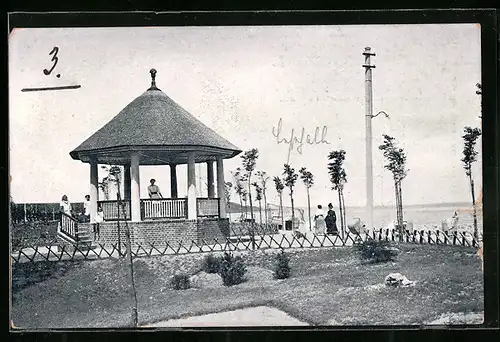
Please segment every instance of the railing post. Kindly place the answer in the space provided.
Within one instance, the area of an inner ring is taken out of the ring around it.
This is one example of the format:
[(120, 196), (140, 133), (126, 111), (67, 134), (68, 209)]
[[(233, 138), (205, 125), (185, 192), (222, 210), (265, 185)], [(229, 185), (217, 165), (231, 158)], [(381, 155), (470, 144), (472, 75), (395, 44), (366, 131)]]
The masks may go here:
[(419, 243), (422, 244), (423, 244), (424, 240), (424, 230), (421, 230), (420, 233)]
[(143, 200), (140, 200), (141, 216), (141, 221), (145, 219), (145, 204)]

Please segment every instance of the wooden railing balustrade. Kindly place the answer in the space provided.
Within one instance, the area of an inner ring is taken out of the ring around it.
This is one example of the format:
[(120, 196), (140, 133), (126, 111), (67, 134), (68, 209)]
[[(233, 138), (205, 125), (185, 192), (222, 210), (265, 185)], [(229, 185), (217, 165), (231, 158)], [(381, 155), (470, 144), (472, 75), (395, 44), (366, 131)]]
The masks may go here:
[(179, 199), (141, 199), (141, 213), (142, 219), (183, 218), (187, 218), (187, 199), (183, 198)]
[[(129, 221), (131, 217), (130, 200), (122, 200), (122, 205), (125, 205), (125, 210), (122, 207), (118, 208), (118, 204), (116, 200), (106, 200), (104, 201), (98, 201), (98, 206), (102, 207), (104, 216), (104, 220), (108, 221), (119, 220), (117, 219), (123, 220), (125, 219)], [(117, 213), (119, 209), (119, 214)], [(124, 211), (125, 211), (125, 215), (124, 216)]]
[(72, 240), (75, 242), (77, 241), (78, 227), (78, 222), (76, 219), (69, 215), (62, 212), (61, 212), (59, 229), (58, 233), (59, 233)]
[(197, 216), (200, 217), (219, 217), (220, 213), (220, 202), (219, 198), (197, 198)]

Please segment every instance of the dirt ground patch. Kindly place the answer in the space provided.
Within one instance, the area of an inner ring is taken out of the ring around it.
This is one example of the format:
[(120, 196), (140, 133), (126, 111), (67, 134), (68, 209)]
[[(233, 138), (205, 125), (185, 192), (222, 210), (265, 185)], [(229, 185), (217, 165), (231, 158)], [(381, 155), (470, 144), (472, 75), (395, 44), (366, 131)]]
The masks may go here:
[(182, 319), (169, 320), (143, 326), (146, 327), (227, 327), (250, 326), (307, 326), (309, 324), (292, 317), (286, 313), (275, 308), (264, 306), (253, 307), (217, 313), (190, 317)]

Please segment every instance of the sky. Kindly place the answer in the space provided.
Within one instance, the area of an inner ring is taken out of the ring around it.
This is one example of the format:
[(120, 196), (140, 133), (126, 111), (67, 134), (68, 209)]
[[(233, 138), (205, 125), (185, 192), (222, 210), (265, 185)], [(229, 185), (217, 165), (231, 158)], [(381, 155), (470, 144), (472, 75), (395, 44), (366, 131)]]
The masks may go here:
[[(348, 181), (345, 187), (345, 206), (362, 206), (366, 203), (365, 180), (365, 116), (364, 47), (371, 46), (373, 53), (373, 112), (385, 111), (390, 117), (378, 116), (372, 120), (373, 142), (374, 205), (394, 205), (393, 175), (384, 168), (385, 161), (379, 147), (384, 133), (393, 136), (407, 154), (408, 175), (402, 183), (403, 203), (408, 204), (471, 202), (469, 184), (461, 163), (463, 144), (461, 136), (464, 126), (480, 127), (480, 100), (474, 85), (480, 81), (480, 26), (473, 24), (439, 25), (268, 26), (240, 27), (175, 27), (15, 29), (9, 36), (9, 115), (11, 195), (16, 203), (58, 202), (65, 193), (72, 202), (80, 202), (89, 191), (90, 165), (72, 159), (68, 154), (150, 87), (150, 68), (156, 68), (156, 85), (171, 98), (220, 135), (244, 151), (254, 148), (260, 150), (256, 168), (272, 177), (280, 175), (287, 160), (297, 170), (305, 166), (314, 176), (314, 184), (310, 191), (312, 205), (337, 202), (337, 194), (332, 190), (326, 166), (329, 151), (341, 149), (346, 151), (345, 167)], [(154, 176), (164, 195), (169, 193), (169, 166), (159, 167), (140, 167), (141, 197), (147, 196), (148, 180)], [(324, 132), (322, 143), (303, 145), (301, 151), (293, 149), (288, 157), (289, 145), (279, 142), (275, 135), (280, 119), (282, 123), (280, 136), (289, 139), (293, 128), (296, 135), (304, 129), (305, 135)], [(21, 92), (21, 88), (72, 85), (82, 85), (79, 89), (33, 92)], [(307, 206), (306, 188), (298, 180), (294, 198), (296, 206)], [(241, 165), (241, 157), (225, 160), (225, 181), (231, 181), (231, 172)], [(186, 195), (187, 183), (185, 165), (178, 168), (179, 197)], [(478, 195), (482, 185), (480, 152), (473, 170)], [(58, 62), (49, 76), (41, 72), (53, 65), (50, 53), (54, 46), (58, 47)], [(271, 180), (268, 186), (268, 202), (279, 203)], [(206, 166), (200, 165), (196, 173), (206, 176)], [(284, 204), (289, 206), (289, 198), (285, 195)], [(204, 185), (200, 195), (207, 195)], [(239, 201), (233, 193), (232, 201)], [(476, 148), (481, 152), (481, 141)]]

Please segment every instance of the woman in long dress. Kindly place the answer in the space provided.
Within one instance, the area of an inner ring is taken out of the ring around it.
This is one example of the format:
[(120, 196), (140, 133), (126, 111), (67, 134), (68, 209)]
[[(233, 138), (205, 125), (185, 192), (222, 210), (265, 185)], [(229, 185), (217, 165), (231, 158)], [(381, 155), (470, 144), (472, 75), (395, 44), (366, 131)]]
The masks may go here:
[(325, 213), (321, 205), (318, 205), (318, 208), (316, 212), (314, 217), (315, 219), (315, 233), (318, 234), (324, 234), (325, 232), (326, 227), (325, 218)]
[(67, 196), (65, 195), (63, 195), (60, 204), (60, 211), (67, 215), (72, 216), (73, 212), (71, 203), (69, 201)]

